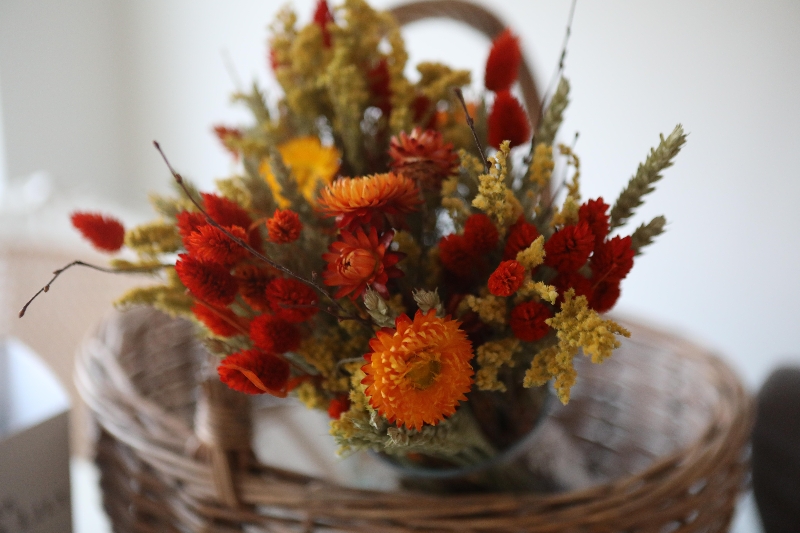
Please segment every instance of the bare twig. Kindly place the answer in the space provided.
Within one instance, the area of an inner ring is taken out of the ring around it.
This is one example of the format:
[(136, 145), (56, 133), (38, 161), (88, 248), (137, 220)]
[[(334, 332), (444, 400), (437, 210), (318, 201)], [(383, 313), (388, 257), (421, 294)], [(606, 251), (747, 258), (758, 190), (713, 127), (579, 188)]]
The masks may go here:
[(173, 177), (181, 187), (195, 206), (205, 218), (208, 223), (225, 234), (232, 241), (246, 250), (255, 258), (311, 287), (325, 297), (333, 304), (337, 311), (339, 319), (355, 320), (370, 328), (369, 322), (346, 312), (339, 302), (335, 299), (321, 286), (315, 281), (306, 278), (277, 262), (255, 249), (242, 239), (238, 238), (225, 228), (216, 222), (190, 193), (181, 175), (175, 171), (157, 141), (153, 141), (154, 146), (159, 152)]
[[(558, 63), (555, 71), (548, 84), (542, 103), (539, 107), (537, 124), (541, 124), (542, 119), (545, 111), (545, 103), (551, 99), (560, 78), (564, 70), (569, 40), (571, 35), (571, 31), (577, 0), (572, 0), (566, 28)], [(535, 147), (535, 132), (531, 148), (531, 153)]]
[(35, 293), (25, 304), (20, 311), (18, 316), (22, 318), (30, 304), (40, 295), (49, 291), (50, 287), (61, 274), (67, 270), (75, 266), (81, 266), (107, 273), (136, 273), (152, 271), (158, 268), (163, 268), (170, 265), (165, 265), (129, 268), (123, 269), (118, 269), (103, 267), (77, 260), (76, 260), (53, 272), (53, 276), (50, 281)]
[(455, 88), (454, 91), (464, 110), (466, 117), (467, 123), (471, 131), (479, 153), (483, 162), (486, 174), (490, 172), (490, 166), (485, 155), (476, 132), (473, 119), (470, 115), (462, 92), (460, 88)]

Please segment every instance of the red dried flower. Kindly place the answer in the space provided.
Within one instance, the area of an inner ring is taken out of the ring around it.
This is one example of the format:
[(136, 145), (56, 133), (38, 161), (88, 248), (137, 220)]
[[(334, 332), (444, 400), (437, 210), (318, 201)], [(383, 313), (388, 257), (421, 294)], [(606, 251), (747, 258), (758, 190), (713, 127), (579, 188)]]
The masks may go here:
[(539, 236), (538, 230), (534, 224), (529, 223), (521, 216), (510, 228), (504, 249), (503, 256), (503, 260), (515, 259), (518, 253), (528, 248)]
[(367, 80), (370, 93), (373, 98), (372, 105), (380, 109), (384, 116), (388, 116), (391, 109), (391, 100), (390, 102), (391, 93), (390, 84), (391, 80), (387, 60), (382, 57), (374, 67), (367, 71)]
[(459, 158), (451, 143), (444, 142), (441, 133), (432, 129), (424, 130), (418, 127), (413, 129), (410, 135), (403, 132), (391, 139), (389, 151), (389, 155), (392, 160), (390, 166), (395, 172), (400, 173), (416, 181), (421, 187), (438, 192), (444, 179), (454, 174), (459, 166)]
[(442, 238), (439, 242), (439, 258), (444, 268), (460, 277), (469, 277), (473, 272), (475, 265), (476, 257), (469, 249), (463, 236), (455, 234), (451, 234)]
[(266, 288), (270, 282), (274, 277), (270, 270), (255, 265), (245, 264), (237, 267), (234, 276), (239, 288), (239, 292), (247, 304), (255, 310), (263, 312), (268, 312), (271, 310), (269, 301), (266, 296)]
[(520, 263), (515, 260), (502, 261), (495, 271), (490, 276), (488, 282), (489, 291), (496, 296), (507, 297), (515, 293), (523, 283), (525, 274), (525, 267)]
[(322, 256), (328, 264), (323, 276), (325, 285), (340, 287), (334, 296), (338, 298), (348, 295), (355, 301), (369, 286), (388, 298), (386, 284), (390, 278), (400, 277), (404, 274), (395, 265), (404, 255), (400, 253), (386, 252), (394, 235), (393, 231), (386, 232), (379, 238), (375, 228), (371, 227), (367, 235), (361, 227), (353, 233), (346, 230), (341, 230), (340, 239), (329, 245), (329, 252)]
[(271, 309), (274, 314), (289, 322), (297, 323), (306, 321), (318, 312), (317, 304), (318, 300), (316, 292), (306, 284), (291, 278), (275, 278), (267, 285), (265, 293)]
[(202, 213), (194, 211), (182, 211), (176, 215), (176, 225), (185, 247), (189, 236), (203, 226), (208, 224), (205, 217)]
[(250, 326), (250, 337), (255, 346), (269, 353), (278, 354), (295, 350), (300, 346), (301, 340), (301, 336), (299, 330), (292, 324), (278, 316), (262, 314), (251, 321)]
[[(433, 108), (431, 100), (427, 97), (419, 93), (413, 100), (411, 104), (411, 108), (413, 112), (413, 122), (417, 124), (421, 124), (423, 128), (428, 129), (434, 128), (436, 126), (437, 116), (436, 110)], [(422, 121), (427, 118), (424, 124)]]
[(303, 226), (297, 213), (289, 209), (285, 210), (276, 209), (273, 217), (267, 220), (268, 235), (271, 242), (278, 244), (284, 244), (293, 242), (298, 239)]
[(581, 274), (577, 272), (564, 272), (557, 275), (550, 283), (556, 287), (558, 293), (557, 306), (563, 301), (563, 295), (570, 289), (574, 289), (576, 296), (584, 296), (590, 300), (593, 293), (592, 282)]
[(499, 234), (497, 228), (488, 216), (482, 213), (477, 213), (468, 217), (465, 223), (464, 232), (464, 238), (466, 246), (476, 254), (484, 254), (490, 252), (496, 248), (499, 238)]
[(334, 22), (334, 19), (326, 0), (318, 0), (314, 13), (313, 20), (321, 29), (324, 48), (329, 48), (331, 45), (331, 35), (327, 27), (328, 24)]
[(518, 339), (528, 342), (532, 342), (541, 339), (548, 333), (549, 327), (544, 321), (553, 317), (551, 310), (545, 305), (538, 302), (528, 301), (520, 304), (512, 309), (509, 322), (513, 333)]
[(229, 337), (242, 334), (248, 330), (249, 325), (245, 319), (236, 315), (227, 308), (212, 308), (196, 301), (192, 308), (192, 311), (196, 318), (201, 322), (214, 334), (223, 337)]
[(237, 161), (239, 157), (239, 152), (235, 147), (235, 143), (242, 138), (242, 133), (241, 129), (228, 127), (222, 125), (218, 125), (213, 128), (215, 134), (222, 144), (232, 155)]
[(545, 264), (554, 268), (560, 272), (569, 272), (576, 271), (586, 263), (592, 251), (594, 243), (594, 237), (587, 222), (583, 221), (575, 225), (566, 226), (552, 235), (550, 239), (545, 243)]
[(499, 91), (496, 96), (487, 122), (488, 130), (488, 144), (497, 149), (503, 141), (508, 140), (512, 148), (523, 144), (529, 140), (531, 129), (526, 112), (518, 100), (508, 91)]
[[(227, 267), (231, 267), (249, 255), (248, 251), (221, 230), (213, 226), (206, 224), (188, 236), (184, 241), (187, 252), (192, 256), (205, 263), (215, 263)], [(247, 238), (244, 229), (238, 226), (224, 228), (233, 236), (243, 240)]]
[(251, 349), (232, 354), (223, 359), (218, 368), (218, 373), (222, 382), (232, 389), (249, 394), (258, 394), (267, 393), (280, 397), (286, 397), (290, 370), (289, 364), (284, 360), (274, 355)]
[(635, 253), (631, 246), (631, 236), (622, 237), (616, 236), (598, 245), (592, 258), (591, 266), (593, 274), (592, 280), (596, 283), (603, 282), (611, 283), (618, 282), (626, 277), (632, 268)]
[(404, 215), (414, 211), (421, 202), (419, 191), (414, 181), (407, 176), (391, 173), (385, 173), (362, 177), (339, 179), (321, 191), (318, 205), (327, 217), (336, 217), (337, 227), (351, 229), (360, 225), (372, 224), (381, 228), (386, 216)]
[(600, 282), (595, 287), (592, 296), (589, 300), (589, 306), (599, 313), (605, 313), (613, 308), (621, 293), (620, 286), (620, 282)]
[(252, 222), (251, 218), (245, 209), (233, 201), (218, 195), (209, 193), (201, 193), (205, 210), (212, 219), (218, 224), (222, 226), (239, 226), (247, 230)]
[(600, 197), (595, 200), (589, 200), (579, 207), (579, 221), (586, 221), (588, 224), (595, 238), (595, 249), (604, 241), (609, 232), (609, 217), (608, 213), (609, 205), (604, 203), (603, 198)]
[(519, 42), (519, 38), (512, 34), (510, 29), (504, 29), (494, 40), (487, 61), (485, 71), (485, 86), (488, 90), (496, 92), (509, 89), (517, 78), (519, 69), (522, 62), (522, 55)]
[(340, 395), (331, 400), (328, 409), (328, 414), (331, 419), (338, 420), (344, 412), (348, 411), (350, 407), (351, 403), (349, 397), (346, 395)]
[(116, 252), (123, 246), (125, 231), (123, 224), (117, 219), (111, 216), (103, 215), (98, 213), (82, 212), (76, 212), (71, 215), (71, 222), (74, 227), (79, 230), (83, 237), (87, 239), (96, 249), (106, 252)]
[(237, 291), (237, 283), (227, 268), (217, 264), (205, 263), (186, 254), (180, 254), (175, 266), (176, 273), (183, 284), (195, 297), (208, 304), (216, 306), (224, 307), (234, 301)]

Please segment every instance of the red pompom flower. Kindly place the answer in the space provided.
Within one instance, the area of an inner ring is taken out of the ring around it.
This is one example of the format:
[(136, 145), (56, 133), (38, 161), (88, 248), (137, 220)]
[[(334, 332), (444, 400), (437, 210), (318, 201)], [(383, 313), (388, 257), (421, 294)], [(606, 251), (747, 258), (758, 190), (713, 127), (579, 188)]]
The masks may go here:
[(497, 92), (494, 103), (488, 118), (488, 144), (497, 149), (503, 141), (508, 140), (512, 148), (523, 144), (529, 140), (531, 129), (526, 112), (520, 103), (508, 90)]
[[(248, 251), (220, 229), (209, 224), (200, 227), (185, 239), (185, 246), (190, 255), (203, 262), (218, 264), (227, 267), (231, 267), (249, 255)], [(231, 226), (225, 229), (232, 235), (244, 241), (246, 237), (245, 230), (238, 226)]]
[(267, 285), (265, 293), (271, 309), (274, 314), (289, 322), (298, 323), (306, 321), (318, 312), (317, 304), (318, 300), (316, 292), (306, 284), (291, 278), (275, 278)]
[(175, 266), (175, 270), (180, 280), (192, 294), (203, 302), (211, 305), (225, 307), (235, 299), (238, 287), (235, 280), (227, 268), (217, 264), (201, 262), (197, 259), (185, 254), (180, 254)]
[(272, 218), (268, 219), (266, 224), (270, 241), (277, 244), (284, 244), (293, 242), (298, 239), (303, 226), (297, 213), (289, 209), (285, 210), (276, 209)]
[(116, 252), (123, 246), (125, 231), (123, 224), (117, 219), (111, 216), (103, 215), (98, 213), (82, 212), (76, 212), (71, 215), (71, 223), (96, 249), (106, 252)]
[(603, 198), (600, 197), (594, 200), (589, 200), (579, 207), (579, 221), (585, 221), (589, 226), (595, 238), (595, 249), (604, 241), (609, 232), (609, 217), (608, 213), (609, 205), (604, 203)]
[(270, 270), (251, 264), (244, 264), (237, 267), (235, 271), (234, 276), (239, 288), (239, 293), (248, 305), (257, 311), (266, 312), (270, 312), (270, 304), (266, 296), (266, 288), (269, 283), (274, 277)]
[(490, 276), (488, 282), (489, 291), (496, 296), (507, 297), (515, 293), (523, 283), (525, 274), (525, 267), (520, 263), (515, 260), (502, 261), (495, 271)]
[(482, 213), (477, 213), (468, 217), (465, 223), (464, 232), (464, 237), (465, 245), (476, 254), (483, 254), (494, 250), (498, 243), (499, 235), (497, 228), (488, 216)]
[(277, 316), (263, 314), (257, 317), (251, 321), (250, 328), (250, 337), (255, 346), (268, 353), (279, 354), (290, 351), (296, 350), (300, 345), (301, 341), (301, 337), (300, 333), (295, 326), (282, 318)]
[(611, 239), (600, 244), (593, 255), (591, 264), (593, 275), (593, 280), (595, 283), (604, 282), (612, 283), (617, 282), (625, 278), (632, 268), (635, 253), (631, 246), (632, 241), (630, 236), (622, 237), (616, 236)]
[(560, 272), (570, 272), (578, 270), (586, 263), (592, 251), (594, 244), (594, 237), (587, 222), (583, 221), (575, 225), (567, 226), (554, 234), (545, 244), (545, 264), (554, 268)]
[(445, 269), (459, 277), (464, 278), (470, 278), (475, 270), (476, 262), (476, 256), (469, 248), (463, 235), (451, 234), (442, 238), (438, 244), (440, 262)]
[(511, 312), (509, 323), (513, 333), (519, 339), (524, 341), (531, 342), (541, 339), (547, 334), (549, 327), (544, 321), (553, 316), (551, 311), (545, 304), (529, 301), (517, 305)]
[(522, 61), (522, 55), (519, 42), (519, 38), (512, 34), (510, 29), (504, 29), (494, 40), (487, 61), (485, 71), (485, 86), (488, 90), (496, 92), (508, 90), (517, 78)]
[(613, 308), (621, 293), (619, 280), (614, 282), (599, 282), (594, 289), (592, 296), (589, 300), (589, 306), (599, 313), (605, 313)]
[(258, 394), (267, 393), (280, 397), (286, 397), (290, 370), (289, 363), (276, 356), (253, 349), (239, 352), (230, 355), (223, 359), (218, 368), (220, 379), (232, 389), (249, 394)]
[(348, 411), (350, 407), (351, 403), (347, 395), (341, 395), (331, 400), (328, 409), (328, 414), (331, 419), (338, 420), (344, 412)]
[(510, 228), (504, 249), (503, 256), (503, 260), (515, 259), (518, 253), (528, 248), (539, 236), (538, 230), (534, 224), (529, 223), (521, 216)]

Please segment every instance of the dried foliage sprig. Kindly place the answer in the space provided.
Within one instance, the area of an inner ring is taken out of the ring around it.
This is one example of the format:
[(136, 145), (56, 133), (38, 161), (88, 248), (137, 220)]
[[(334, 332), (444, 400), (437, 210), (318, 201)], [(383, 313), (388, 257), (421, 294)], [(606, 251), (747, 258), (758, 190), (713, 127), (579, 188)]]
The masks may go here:
[(622, 226), (633, 214), (634, 210), (643, 203), (642, 198), (654, 190), (653, 184), (662, 178), (661, 172), (672, 165), (675, 158), (686, 141), (686, 135), (679, 123), (666, 139), (661, 134), (659, 145), (651, 151), (644, 163), (640, 164), (636, 172), (620, 195), (612, 208), (610, 222), (612, 229)]

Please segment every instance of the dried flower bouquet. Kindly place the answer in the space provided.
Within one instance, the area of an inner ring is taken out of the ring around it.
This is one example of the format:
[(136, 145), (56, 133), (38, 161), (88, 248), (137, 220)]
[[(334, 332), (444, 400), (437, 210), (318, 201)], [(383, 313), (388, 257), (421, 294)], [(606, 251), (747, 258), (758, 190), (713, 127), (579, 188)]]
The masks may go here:
[(525, 389), (552, 383), (558, 398), (566, 404), (577, 377), (572, 360), (582, 352), (597, 364), (608, 358), (628, 331), (602, 315), (613, 307), (636, 256), (665, 228), (665, 218), (657, 217), (626, 235), (618, 233), (686, 140), (680, 125), (654, 148), (611, 206), (601, 198), (582, 200), (579, 187), (580, 161), (573, 148), (555, 142), (569, 95), (569, 83), (562, 77), (534, 128), (514, 92), (522, 55), (518, 38), (507, 29), (493, 41), (484, 76), (485, 91), (466, 102), (459, 89), (471, 83), (470, 73), (435, 63), (419, 63), (416, 83), (405, 77), (407, 56), (397, 23), (387, 14), (373, 10), (362, 0), (347, 0), (333, 11), (320, 0), (311, 23), (299, 27), (294, 12), (283, 10), (272, 27), (268, 60), (284, 94), (271, 104), (257, 87), (234, 98), (250, 108), (254, 120), (246, 126), (214, 128), (221, 142), (241, 164), (239, 174), (217, 182), (217, 192), (202, 194), (176, 172), (177, 197), (152, 196), (158, 219), (128, 230), (110, 216), (76, 212), (71, 221), (98, 249), (129, 254), (111, 261), (110, 271), (151, 273), (159, 282), (123, 294), (117, 306), (147, 305), (195, 321), (209, 351), (219, 356), (218, 376), (230, 387), (247, 394), (294, 395), (311, 408), (328, 410), (332, 434), (343, 454), (367, 448), (418, 462), (430, 457), (454, 465), (475, 464), (497, 454), (520, 433), (513, 425), (537, 418), (527, 410)]

